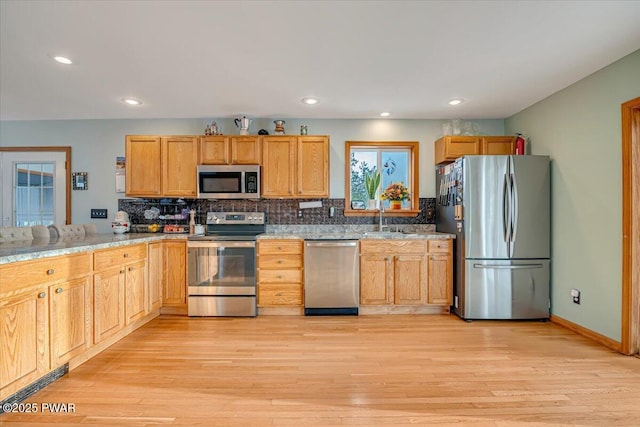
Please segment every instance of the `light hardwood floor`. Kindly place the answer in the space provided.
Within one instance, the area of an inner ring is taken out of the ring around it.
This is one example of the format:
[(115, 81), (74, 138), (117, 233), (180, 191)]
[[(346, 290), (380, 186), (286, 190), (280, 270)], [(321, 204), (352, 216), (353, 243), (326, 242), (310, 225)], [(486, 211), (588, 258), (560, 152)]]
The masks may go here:
[(621, 355), (554, 324), (539, 322), (506, 322), (480, 321), (466, 323), (452, 315), (393, 315), (385, 316), (335, 317), (264, 316), (256, 318), (195, 319), (161, 316), (25, 401), (35, 403), (67, 402), (75, 404), (75, 414), (6, 414), (0, 417), (0, 424), (32, 426), (57, 424), (120, 425), (250, 426), (365, 425), (546, 426), (563, 425), (604, 426), (640, 426), (640, 359)]

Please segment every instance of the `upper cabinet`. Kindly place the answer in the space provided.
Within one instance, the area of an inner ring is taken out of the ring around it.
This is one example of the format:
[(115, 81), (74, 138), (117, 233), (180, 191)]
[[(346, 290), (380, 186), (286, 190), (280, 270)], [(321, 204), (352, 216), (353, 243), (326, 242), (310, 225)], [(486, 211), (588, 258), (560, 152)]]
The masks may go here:
[(447, 163), (451, 162), (464, 155), (476, 155), (480, 154), (491, 155), (515, 154), (515, 136), (467, 136), (447, 135), (442, 137), (435, 142), (435, 164)]
[(278, 136), (265, 136), (262, 140), (262, 196), (266, 198), (304, 198), (329, 197), (329, 136), (296, 136), (280, 135)]
[(200, 137), (200, 155), (199, 164), (221, 165), (230, 164), (260, 164), (261, 154), (260, 136), (230, 136), (214, 135)]
[(198, 160), (198, 136), (178, 136), (128, 135), (125, 140), (126, 170), (126, 197), (196, 197), (196, 171)]

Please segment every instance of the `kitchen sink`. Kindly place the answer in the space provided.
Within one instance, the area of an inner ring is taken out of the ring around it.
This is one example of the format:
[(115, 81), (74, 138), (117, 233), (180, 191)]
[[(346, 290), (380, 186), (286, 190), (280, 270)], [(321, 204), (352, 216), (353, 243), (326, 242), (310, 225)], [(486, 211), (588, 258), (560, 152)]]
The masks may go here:
[(362, 235), (365, 237), (369, 237), (390, 238), (404, 237), (408, 236), (415, 235), (415, 233), (407, 233), (400, 231), (374, 231), (370, 232), (366, 232)]

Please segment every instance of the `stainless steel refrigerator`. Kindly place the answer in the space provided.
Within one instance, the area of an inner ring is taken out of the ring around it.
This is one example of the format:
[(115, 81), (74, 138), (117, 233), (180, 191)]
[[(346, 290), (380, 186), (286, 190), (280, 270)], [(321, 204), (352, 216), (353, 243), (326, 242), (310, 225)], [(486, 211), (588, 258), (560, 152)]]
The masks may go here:
[(548, 156), (516, 155), (495, 156), (479, 155), (459, 158), (454, 163), (436, 166), (436, 230), (456, 234), (454, 257), (454, 298), (453, 311), (463, 319), (545, 319), (549, 317), (550, 271), (550, 160)]

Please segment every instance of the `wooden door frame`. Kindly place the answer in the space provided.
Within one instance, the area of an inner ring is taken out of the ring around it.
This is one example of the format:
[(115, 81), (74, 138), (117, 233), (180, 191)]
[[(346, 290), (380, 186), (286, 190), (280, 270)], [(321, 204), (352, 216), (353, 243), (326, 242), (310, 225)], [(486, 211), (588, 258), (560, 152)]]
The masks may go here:
[(638, 354), (640, 327), (640, 266), (638, 262), (640, 258), (640, 96), (622, 104), (621, 108), (622, 118), (622, 229), (623, 234), (622, 249), (622, 318), (621, 349), (624, 354)]
[(72, 180), (71, 163), (71, 146), (56, 146), (46, 147), (0, 147), (0, 151), (9, 152), (64, 152), (66, 157), (65, 167), (66, 183), (65, 196), (66, 200), (65, 215), (65, 224), (71, 224), (71, 184)]

